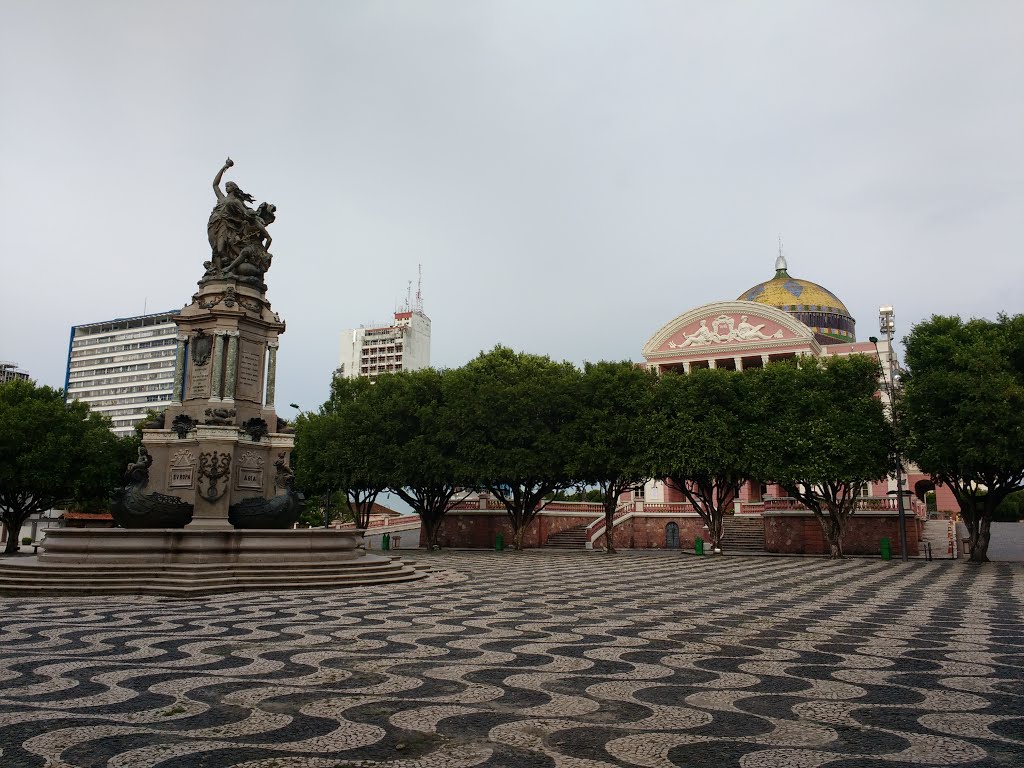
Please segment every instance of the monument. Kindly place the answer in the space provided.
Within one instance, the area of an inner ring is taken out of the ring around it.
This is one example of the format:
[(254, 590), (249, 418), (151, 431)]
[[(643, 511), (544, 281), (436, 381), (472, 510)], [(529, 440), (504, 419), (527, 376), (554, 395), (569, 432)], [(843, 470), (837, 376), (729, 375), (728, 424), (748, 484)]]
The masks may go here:
[(234, 182), (220, 183), (233, 164), (229, 157), (213, 180), (216, 202), (207, 226), (211, 253), (197, 291), (179, 315), (172, 403), (158, 418), (143, 426), (139, 459), (128, 467), (124, 486), (112, 497), (111, 510), (118, 529), (48, 529), (38, 557), (12, 568), (0, 569), (0, 594), (43, 594), (49, 592), (199, 594), (236, 589), (321, 587), (401, 581), (425, 575), (397, 558), (366, 553), (361, 530), (294, 528), (300, 506), (290, 466), (294, 432), (275, 412), (275, 388), (278, 343), (286, 325), (268, 302), (265, 278), (272, 262), (270, 226), (276, 218), (276, 207), (268, 202), (259, 205)]
[(179, 329), (171, 405), (157, 421), (145, 426), (139, 461), (130, 469), (130, 485), (115, 497), (112, 510), (115, 521), (122, 528), (180, 527), (211, 530), (292, 528), (300, 507), (291, 483), (290, 456), (294, 441), (292, 433), (275, 412), (276, 353), (285, 325), (268, 301), (264, 279), (273, 259), (269, 249), (272, 239), (266, 228), (276, 219), (276, 206), (264, 202), (255, 210), (248, 205), (255, 200), (230, 181), (220, 187), (225, 172), (234, 165), (229, 158), (214, 178), (215, 205), (207, 225), (211, 254), (197, 292), (175, 319)]

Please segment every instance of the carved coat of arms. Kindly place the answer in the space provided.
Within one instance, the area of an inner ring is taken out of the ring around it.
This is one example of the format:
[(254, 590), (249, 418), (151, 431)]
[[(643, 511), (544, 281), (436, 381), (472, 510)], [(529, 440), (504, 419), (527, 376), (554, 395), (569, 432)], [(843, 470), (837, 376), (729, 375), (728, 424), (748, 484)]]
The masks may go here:
[(213, 337), (202, 333), (192, 338), (191, 345), (191, 355), (193, 364), (197, 366), (203, 366), (209, 361), (212, 351)]

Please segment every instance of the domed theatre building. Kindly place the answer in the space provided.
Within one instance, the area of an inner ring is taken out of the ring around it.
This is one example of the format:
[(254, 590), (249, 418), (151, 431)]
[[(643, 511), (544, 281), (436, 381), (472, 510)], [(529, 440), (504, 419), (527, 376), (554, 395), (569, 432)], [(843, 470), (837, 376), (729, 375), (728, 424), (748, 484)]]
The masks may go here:
[[(747, 369), (786, 359), (856, 354), (881, 355), (882, 365), (888, 365), (886, 345), (856, 341), (855, 320), (839, 297), (819, 284), (792, 276), (780, 249), (772, 279), (754, 285), (732, 301), (711, 302), (682, 313), (657, 330), (641, 349), (644, 362), (652, 370), (688, 373), (697, 368)], [(724, 548), (788, 553), (827, 554), (830, 550), (817, 519), (777, 485), (748, 482), (741, 490), (733, 512), (725, 521)], [(656, 479), (622, 496), (613, 534), (616, 547), (653, 548), (692, 548), (696, 537), (708, 538), (702, 521), (679, 491)], [(523, 542), (528, 546), (604, 547), (606, 533), (601, 505), (555, 501), (534, 519)], [(894, 556), (898, 553), (899, 537), (895, 478), (890, 478), (861, 488), (858, 509), (844, 534), (844, 551), (849, 554), (878, 554), (881, 538), (889, 538)], [(501, 506), (485, 496), (464, 502), (442, 523), (441, 540), (444, 546), (492, 546), (499, 532), (509, 541), (509, 530)], [(911, 471), (907, 486), (914, 494), (906, 497), (908, 555), (918, 555), (918, 542), (925, 513), (924, 493), (935, 488), (925, 476)]]

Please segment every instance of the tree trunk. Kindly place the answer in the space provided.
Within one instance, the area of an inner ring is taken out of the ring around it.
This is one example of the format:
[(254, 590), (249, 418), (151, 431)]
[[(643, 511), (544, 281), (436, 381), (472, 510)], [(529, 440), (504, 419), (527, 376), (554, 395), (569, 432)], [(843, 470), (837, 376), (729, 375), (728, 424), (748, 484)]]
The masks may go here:
[(5, 546), (4, 555), (14, 555), (18, 553), (20, 545), (19, 537), (20, 533), (20, 525), (19, 530), (12, 532), (12, 528), (8, 527), (8, 538)]
[(818, 518), (830, 548), (830, 559), (834, 560), (839, 559), (845, 559), (842, 546), (843, 526), (836, 518), (834, 514), (830, 513), (829, 515), (819, 514)]
[(443, 518), (440, 517), (432, 520), (423, 519), (423, 521), (427, 527), (427, 546), (428, 550), (433, 550), (434, 548), (439, 546), (437, 540), (439, 535), (441, 524)]
[(514, 546), (517, 551), (522, 551), (523, 547), (523, 538), (528, 524), (524, 523), (514, 528), (513, 535)]
[(25, 521), (32, 513), (31, 509), (27, 511), (17, 508), (11, 509), (9, 508), (0, 523), (7, 530), (8, 538), (5, 544), (4, 555), (14, 555), (18, 553), (20, 545), (20, 536), (21, 528)]
[(969, 541), (971, 550), (969, 557), (969, 562), (990, 562), (987, 553), (990, 541), (990, 533), (991, 517), (983, 512), (973, 518), (972, 523), (969, 527), (970, 535)]
[(724, 522), (723, 515), (718, 511), (711, 509), (707, 522), (712, 549), (712, 553), (719, 552), (722, 548), (722, 540), (724, 537)]

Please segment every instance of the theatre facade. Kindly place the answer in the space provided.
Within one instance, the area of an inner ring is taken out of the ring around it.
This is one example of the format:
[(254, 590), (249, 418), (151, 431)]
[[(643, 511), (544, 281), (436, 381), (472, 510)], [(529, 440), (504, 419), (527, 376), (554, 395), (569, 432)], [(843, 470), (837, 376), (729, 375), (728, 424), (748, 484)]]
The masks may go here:
[[(857, 354), (878, 355), (882, 366), (888, 366), (888, 348), (856, 339), (854, 319), (837, 296), (816, 283), (790, 276), (785, 257), (779, 253), (773, 278), (752, 287), (734, 300), (708, 303), (682, 313), (658, 329), (641, 349), (646, 366), (660, 373), (671, 371), (686, 373), (699, 368), (743, 370), (787, 359)], [(830, 548), (814, 515), (775, 484), (746, 482), (725, 524), (724, 549), (827, 555)], [(695, 538), (709, 539), (703, 522), (679, 491), (655, 478), (621, 497), (611, 534), (616, 548), (693, 548)], [(549, 505), (530, 523), (523, 546), (556, 546), (591, 549), (605, 547), (607, 532), (601, 505), (558, 501)], [(896, 555), (899, 543), (896, 479), (892, 478), (866, 485), (859, 493), (857, 508), (844, 537), (844, 551), (849, 554), (876, 554), (882, 538), (888, 538)], [(501, 504), (483, 493), (466, 500), (447, 516), (439, 533), (442, 547), (493, 547), (498, 536), (511, 541), (511, 530)], [(939, 510), (956, 510), (953, 495), (910, 467), (904, 486), (908, 555), (918, 555), (918, 542), (926, 513), (925, 492), (936, 490)]]

